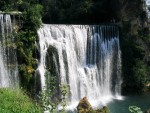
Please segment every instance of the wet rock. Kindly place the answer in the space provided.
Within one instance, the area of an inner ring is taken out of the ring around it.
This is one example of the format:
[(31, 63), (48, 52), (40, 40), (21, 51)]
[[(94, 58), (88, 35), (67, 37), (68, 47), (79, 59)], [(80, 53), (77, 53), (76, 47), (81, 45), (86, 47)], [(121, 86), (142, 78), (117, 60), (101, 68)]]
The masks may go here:
[(144, 113), (150, 113), (150, 109), (149, 109)]
[(77, 111), (79, 111), (76, 113), (89, 113), (87, 112), (92, 110), (92, 106), (91, 105), (85, 96), (83, 99), (81, 99), (77, 107)]
[(86, 97), (82, 98), (84, 99), (81, 99), (77, 107), (77, 113), (109, 113), (109, 111), (108, 107), (105, 106), (101, 109), (94, 110)]
[(109, 111), (108, 107), (105, 106), (101, 109), (96, 110), (96, 113), (109, 113)]

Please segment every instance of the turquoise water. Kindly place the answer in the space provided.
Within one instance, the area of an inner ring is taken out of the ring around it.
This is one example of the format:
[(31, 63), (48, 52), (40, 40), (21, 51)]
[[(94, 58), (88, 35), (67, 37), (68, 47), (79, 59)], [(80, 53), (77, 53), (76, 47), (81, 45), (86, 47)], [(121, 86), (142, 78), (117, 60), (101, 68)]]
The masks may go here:
[[(110, 111), (110, 113), (130, 113), (128, 109), (130, 105), (131, 106), (136, 106), (141, 108), (143, 112), (144, 111), (147, 111), (145, 110), (150, 109), (150, 94), (145, 94), (147, 95), (132, 95), (124, 97), (123, 96), (123, 100), (115, 100), (115, 99), (111, 101), (111, 102), (106, 105), (107, 106), (109, 107)], [(72, 111), (68, 111), (68, 113), (76, 113), (76, 110)]]
[(148, 95), (137, 95), (125, 97), (124, 96), (124, 100), (114, 100), (107, 105), (109, 107), (110, 111), (110, 113), (131, 113), (128, 111), (128, 107), (131, 106), (135, 105), (136, 106), (140, 107), (142, 110), (143, 111), (147, 111), (145, 110), (150, 109), (150, 94), (146, 94)]

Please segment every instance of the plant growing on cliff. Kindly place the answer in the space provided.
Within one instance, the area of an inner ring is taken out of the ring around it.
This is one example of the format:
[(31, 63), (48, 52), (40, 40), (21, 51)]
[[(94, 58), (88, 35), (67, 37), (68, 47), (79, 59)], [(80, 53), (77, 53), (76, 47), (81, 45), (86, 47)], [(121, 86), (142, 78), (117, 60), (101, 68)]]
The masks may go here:
[(136, 78), (135, 84), (137, 84), (137, 87), (141, 93), (142, 92), (145, 90), (146, 90), (146, 85), (148, 81), (148, 75), (147, 77), (148, 74), (147, 67), (143, 61), (139, 60), (137, 60), (136, 63), (135, 67), (133, 68), (134, 74), (135, 80)]
[[(124, 24), (125, 28), (123, 36), (124, 38), (121, 39), (122, 58), (122, 63), (123, 63), (122, 67), (123, 79), (123, 93), (141, 93), (147, 90), (146, 85), (149, 80), (149, 73), (148, 64), (147, 62), (149, 61), (146, 61), (148, 52), (147, 53), (148, 49), (147, 51), (148, 44), (147, 46), (144, 41), (144, 37), (146, 38), (144, 35), (139, 33), (139, 34), (134, 35), (129, 32), (131, 28), (131, 24), (130, 22), (126, 22), (128, 23)], [(148, 43), (148, 40), (147, 41)]]
[(17, 54), (19, 66), (19, 70), (22, 86), (26, 88), (30, 86), (30, 84), (29, 83), (32, 77), (35, 72), (35, 70), (37, 63), (34, 55), (36, 48), (35, 43), (36, 37), (33, 31), (29, 30), (27, 31), (21, 31), (16, 34), (16, 40), (17, 50)]
[(49, 111), (51, 113), (55, 113), (57, 108), (57, 106), (59, 102), (58, 97), (57, 99), (57, 95), (56, 97), (55, 94), (56, 90), (55, 92), (56, 88), (56, 77), (50, 76), (50, 72), (48, 71), (45, 72), (46, 81), (46, 85), (43, 89), (43, 91), (41, 91), (39, 97), (41, 101), (41, 106), (42, 104), (43, 111)]
[[(0, 10), (5, 11), (3, 12), (18, 11), (22, 12), (20, 16), (13, 16), (13, 20), (14, 18), (17, 25), (18, 24), (14, 34), (15, 40), (16, 43), (13, 45), (17, 46), (17, 54), (19, 66), (19, 71), (21, 82), (20, 82), (22, 86), (28, 90), (29, 90), (33, 89), (33, 75), (34, 75), (37, 64), (36, 59), (36, 55), (37, 47), (36, 49), (35, 43), (37, 39), (37, 30), (40, 26), (42, 24), (42, 20), (41, 22), (43, 8), (42, 5), (38, 4), (37, 3), (35, 0), (0, 0)], [(8, 44), (9, 46), (11, 45), (9, 44)]]
[(66, 99), (68, 98), (66, 98), (69, 92), (68, 87), (66, 84), (61, 84), (60, 87), (61, 94), (62, 98), (61, 96), (61, 102), (60, 103), (62, 107), (62, 108), (61, 112), (64, 113), (66, 113), (66, 110), (65, 110), (67, 103)]
[(21, 85), (28, 90), (33, 92), (34, 89), (33, 86), (34, 81), (33, 76), (35, 74), (35, 70), (37, 65), (36, 57), (38, 56), (36, 54), (37, 48), (35, 43), (37, 39), (37, 29), (41, 26), (42, 22), (41, 20), (42, 16), (42, 6), (39, 4), (35, 4), (34, 2), (30, 1), (30, 2), (22, 0), (18, 4), (18, 10), (22, 12), (21, 19), (22, 24), (18, 30), (15, 34), (17, 49), (17, 54), (19, 66), (20, 80), (21, 78)]
[[(59, 110), (57, 108), (59, 104), (60, 105), (62, 106), (62, 110), (58, 112), (62, 113), (66, 113), (66, 112), (65, 108), (67, 104), (66, 99), (66, 97), (68, 93), (68, 86), (64, 84), (60, 85), (59, 89), (57, 86), (56, 80), (57, 81), (55, 76), (52, 76), (49, 71), (46, 71), (45, 75), (47, 79), (46, 80), (46, 86), (43, 90), (42, 92), (41, 90), (39, 97), (41, 101), (41, 106), (42, 104), (43, 111), (49, 111), (51, 113), (55, 113)], [(60, 94), (56, 94), (58, 93), (57, 89), (60, 90)]]

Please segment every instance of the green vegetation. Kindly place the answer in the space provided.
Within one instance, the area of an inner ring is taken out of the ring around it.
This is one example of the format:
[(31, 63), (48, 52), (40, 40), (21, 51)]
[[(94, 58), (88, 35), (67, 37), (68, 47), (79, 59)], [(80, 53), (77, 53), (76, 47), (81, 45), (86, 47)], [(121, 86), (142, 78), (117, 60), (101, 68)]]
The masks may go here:
[(40, 107), (36, 102), (32, 103), (34, 102), (28, 98), (30, 97), (27, 96), (25, 92), (19, 89), (6, 89), (2, 88), (4, 89), (0, 89), (0, 113), (40, 113), (42, 112)]
[[(0, 0), (0, 11), (10, 12), (11, 11), (19, 11), (23, 13), (19, 17), (15, 17), (16, 21), (20, 22), (14, 30), (15, 42), (17, 42), (13, 45), (9, 43), (8, 45), (17, 46), (17, 54), (19, 66), (19, 74), (21, 82), (21, 86), (32, 94), (36, 90), (34, 86), (35, 80), (35, 71), (37, 67), (37, 59), (39, 58), (35, 42), (38, 41), (37, 34), (37, 29), (41, 26), (42, 22), (47, 23), (52, 23), (79, 24), (95, 24), (105, 22), (110, 23), (110, 21), (114, 20), (121, 23), (121, 39), (122, 61), (123, 65), (122, 70), (123, 83), (122, 86), (124, 94), (131, 93), (141, 93), (150, 90), (150, 48), (150, 41), (149, 28), (143, 24), (147, 22), (145, 11), (141, 10), (142, 0), (102, 0), (36, 0)], [(59, 112), (65, 112), (66, 102), (66, 96), (68, 92), (68, 86), (64, 85), (60, 85), (58, 80), (53, 69), (56, 67), (51, 66), (49, 70), (46, 74), (47, 80), (47, 86), (46, 90), (42, 92), (40, 97), (41, 101), (42, 110), (48, 110), (55, 113), (56, 112), (56, 108), (59, 103), (63, 106), (63, 110)], [(7, 113), (11, 112), (18, 113), (41, 113), (41, 108), (36, 104), (35, 106), (33, 103), (26, 95), (23, 91), (19, 90), (4, 89), (0, 89), (0, 113)], [(107, 107), (97, 110), (93, 110), (91, 106), (85, 98), (79, 102), (78, 111), (80, 113), (90, 112), (88, 113), (108, 113), (109, 111)], [(141, 113), (139, 108), (134, 106), (130, 106), (129, 111), (135, 113)], [(50, 73), (55, 74), (50, 76)]]
[(140, 110), (142, 109), (136, 106), (129, 106), (129, 111), (132, 113), (142, 113), (144, 112)]
[[(123, 64), (122, 71), (123, 82), (122, 87), (124, 94), (131, 93), (139, 93), (144, 92), (150, 89), (149, 85), (150, 83), (150, 50), (149, 51), (150, 45), (150, 41), (149, 28), (144, 24), (147, 22), (146, 13), (143, 9), (143, 4), (142, 0), (111, 0), (113, 1), (107, 0), (99, 0), (101, 1), (95, 0), (0, 0), (0, 11), (10, 12), (11, 11), (18, 11), (22, 12), (19, 19), (16, 15), (15, 19), (20, 22), (14, 34), (16, 44), (12, 46), (17, 46), (17, 54), (19, 66), (19, 74), (21, 82), (20, 82), (22, 87), (35, 94), (35, 86), (34, 88), (35, 77), (34, 77), (37, 66), (37, 60), (39, 57), (36, 46), (35, 42), (38, 41), (37, 34), (37, 29), (41, 26), (42, 22), (49, 23), (54, 24), (52, 23), (81, 24), (95, 24), (105, 22), (109, 23), (113, 20), (119, 22), (121, 27), (121, 39), (122, 61)], [(58, 79), (54, 79), (56, 80), (56, 88), (60, 92), (58, 81)], [(50, 72), (55, 76), (57, 76), (52, 71), (54, 66), (51, 66)]]
[(40, 2), (44, 7), (43, 21), (47, 23), (56, 23), (56, 24), (60, 23), (73, 24), (71, 23), (78, 24), (90, 24), (95, 23), (110, 22), (114, 17), (117, 21), (119, 19), (116, 12), (120, 9), (120, 5), (119, 7), (120, 1), (118, 0), (112, 0), (114, 1), (106, 0), (99, 0), (101, 1), (95, 0), (46, 0), (42, 1), (42, 0)]
[[(121, 40), (122, 60), (122, 73), (123, 81), (122, 88), (123, 94), (136, 93), (142, 93), (148, 91), (147, 83), (148, 84), (150, 80), (150, 66), (148, 62), (150, 61), (149, 57), (150, 51), (150, 43), (149, 38), (150, 40), (149, 33), (149, 28), (147, 25), (147, 20), (146, 13), (143, 9), (143, 4), (142, 0), (136, 0), (130, 1), (126, 0), (128, 1), (123, 1), (124, 3), (123, 2), (124, 5), (122, 9), (122, 19), (121, 24), (122, 22), (121, 33)], [(138, 10), (137, 8), (138, 6)]]
[(95, 0), (1, 0), (0, 3), (0, 10), (5, 11), (19, 10), (19, 12), (21, 8), (25, 8), (25, 10), (28, 6), (27, 4), (33, 5), (34, 4), (39, 4), (43, 6), (44, 7), (43, 12), (43, 22), (50, 23), (67, 23), (65, 24), (72, 23), (77, 24), (82, 23), (86, 24), (93, 23), (110, 22), (110, 20), (114, 19), (119, 20), (120, 18), (118, 15), (118, 13), (120, 9), (121, 4), (120, 0), (112, 0), (114, 1), (107, 0), (103, 0), (99, 1)]
[[(17, 54), (19, 66), (19, 73), (21, 82), (20, 82), (22, 87), (33, 93), (34, 91), (34, 79), (33, 75), (35, 74), (35, 70), (37, 67), (37, 59), (36, 61), (37, 55), (37, 48), (35, 44), (35, 43), (37, 39), (37, 30), (40, 26), (42, 23), (41, 19), (42, 17), (42, 5), (38, 4), (33, 0), (1, 0), (0, 3), (0, 10), (7, 12), (14, 11), (18, 11), (22, 12), (22, 14), (18, 16), (16, 14), (15, 19), (18, 21), (14, 24), (16, 24), (16, 29), (14, 29), (15, 43), (16, 41), (15, 45), (17, 46)], [(14, 17), (13, 18), (14, 20)]]
[(108, 107), (104, 106), (104, 107), (100, 109), (94, 110), (86, 97), (82, 98), (84, 99), (81, 99), (77, 107), (77, 113), (109, 113), (109, 111)]
[(40, 94), (39, 97), (41, 101), (41, 105), (43, 109), (43, 111), (49, 111), (51, 113), (56, 113), (57, 111), (57, 106), (60, 105), (62, 106), (62, 110), (58, 112), (61, 113), (66, 113), (66, 112), (65, 108), (67, 103), (66, 102), (66, 98), (68, 94), (68, 86), (64, 84), (63, 84), (58, 87), (56, 81), (57, 81), (55, 76), (50, 75), (50, 72), (48, 71), (47, 70), (45, 75), (47, 79), (46, 80), (47, 87), (45, 87), (45, 91), (44, 89)]
[[(147, 20), (146, 13), (143, 9), (142, 3), (143, 4), (142, 0), (136, 0), (130, 1), (126, 0), (128, 1), (123, 1), (124, 6), (122, 9), (122, 17), (121, 40), (122, 60), (122, 72), (123, 82), (122, 86), (123, 94), (136, 93), (141, 93), (145, 92), (149, 90), (149, 87), (147, 87), (147, 84), (149, 84), (150, 78), (150, 60), (149, 56), (150, 52), (150, 43), (149, 28), (146, 24)], [(138, 10), (137, 8), (138, 6)]]
[(40, 26), (42, 22), (41, 20), (42, 16), (42, 6), (38, 4), (31, 4), (30, 2), (26, 1), (22, 1), (19, 6), (20, 9), (18, 10), (22, 12), (21, 19), (23, 21), (22, 23), (22, 27), (20, 27), (20, 28), (15, 35), (17, 48), (17, 54), (18, 59), (20, 66), (19, 64), (19, 69), (22, 86), (27, 89), (31, 91), (32, 90), (34, 90), (34, 88), (30, 86), (33, 86), (34, 79), (33, 81), (33, 75), (35, 74), (35, 70), (37, 65), (36, 58), (36, 53), (37, 49), (35, 43), (37, 39), (37, 30)]
[[(100, 1), (94, 0), (44, 0), (34, 1), (36, 0), (0, 0), (0, 10), (8, 12), (13, 10), (22, 12), (20, 19), (21, 20), (19, 28), (15, 32), (16, 41), (17, 49), (17, 55), (19, 63), (19, 68), (21, 83), (22, 87), (27, 88), (30, 92), (34, 92), (34, 79), (35, 70), (37, 67), (37, 62), (36, 58), (38, 58), (37, 53), (37, 48), (35, 45), (35, 41), (37, 41), (37, 30), (40, 26), (43, 21), (47, 23), (75, 23), (92, 24), (104, 22), (109, 22), (114, 19), (117, 21), (121, 21), (123, 27), (121, 28), (122, 34), (121, 44), (123, 64), (123, 92), (127, 93), (136, 92), (142, 92), (147, 90), (146, 84), (149, 83), (149, 65), (145, 59), (147, 55), (147, 51), (143, 45), (149, 45), (149, 36), (147, 35), (149, 30), (144, 27), (144, 24), (146, 20), (146, 14), (141, 8), (142, 3), (141, 0), (131, 1), (126, 1), (114, 0), (110, 2), (109, 0), (102, 0)], [(134, 3), (134, 8), (128, 8)], [(133, 11), (136, 9), (135, 7), (139, 7), (138, 11)], [(137, 18), (139, 19), (140, 23), (137, 23)]]
[[(149, 69), (150, 65), (148, 64), (149, 60), (148, 56), (149, 52), (149, 47), (150, 41), (146, 40), (146, 44), (144, 38), (145, 38), (149, 35), (148, 34), (142, 35), (141, 31), (136, 31), (136, 29), (134, 28), (132, 28), (130, 21), (128, 22), (124, 22), (124, 31), (122, 35), (121, 41), (122, 59), (123, 67), (122, 65), (123, 77), (123, 82), (122, 86), (123, 88), (123, 92), (124, 94), (131, 93), (142, 93), (147, 91), (148, 89), (149, 88), (145, 85), (148, 84), (150, 80), (149, 71), (150, 71)], [(137, 32), (133, 32), (133, 30), (135, 31)], [(146, 38), (149, 39), (150, 37)], [(134, 34), (135, 33), (137, 34)]]

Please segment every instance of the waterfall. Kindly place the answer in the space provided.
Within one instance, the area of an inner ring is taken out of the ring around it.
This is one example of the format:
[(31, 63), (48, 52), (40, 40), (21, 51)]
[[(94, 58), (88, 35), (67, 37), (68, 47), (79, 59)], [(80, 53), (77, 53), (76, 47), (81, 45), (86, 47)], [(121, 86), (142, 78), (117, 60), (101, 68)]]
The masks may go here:
[(12, 27), (10, 15), (6, 14), (0, 14), (0, 88), (3, 87), (14, 87), (18, 85), (18, 79), (17, 75), (18, 73), (16, 53), (15, 48), (16, 48), (14, 43), (14, 39), (12, 31)]
[(57, 75), (60, 83), (58, 84), (67, 84), (69, 87), (69, 95), (67, 100), (69, 105), (73, 105), (74, 103), (78, 103), (80, 99), (86, 96), (91, 103), (95, 104), (96, 102), (104, 104), (108, 101), (119, 96), (121, 92), (121, 53), (119, 45), (119, 31), (117, 26), (109, 25), (49, 25), (43, 24), (41, 28), (38, 31), (39, 40), (40, 58), (39, 65), (37, 70), (39, 71), (41, 79), (41, 84), (42, 88), (46, 86), (46, 81), (45, 83), (46, 78), (44, 74), (48, 68), (52, 68), (53, 73)]
[(143, 7), (146, 8), (146, 9), (148, 20), (150, 19), (150, 0), (146, 0), (144, 1), (147, 2), (143, 5), (147, 5)]

